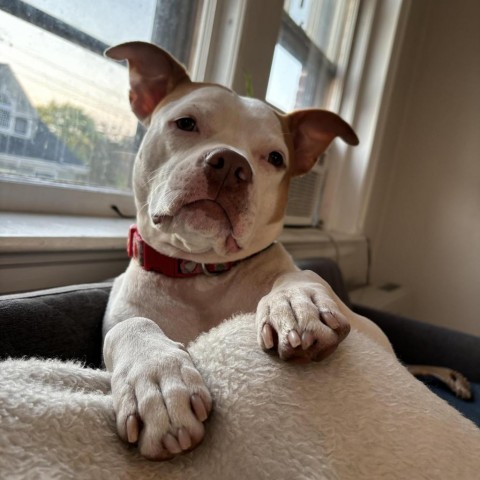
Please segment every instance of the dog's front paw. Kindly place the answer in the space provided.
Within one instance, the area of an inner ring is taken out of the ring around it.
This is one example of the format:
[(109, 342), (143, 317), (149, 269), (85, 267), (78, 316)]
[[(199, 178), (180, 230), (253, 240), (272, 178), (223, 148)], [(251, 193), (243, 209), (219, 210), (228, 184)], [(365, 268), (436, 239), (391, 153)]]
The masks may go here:
[(287, 360), (292, 359), (302, 361), (319, 361), (331, 354), (348, 334), (350, 330), (350, 326), (346, 318), (340, 311), (327, 288), (321, 284), (313, 282), (305, 282), (305, 284), (286, 285), (273, 290), (260, 301), (257, 308), (256, 319), (258, 335), (258, 340), (262, 348), (266, 350), (276, 350), (280, 358)]
[(204, 436), (204, 422), (210, 413), (212, 406), (211, 396), (200, 374), (194, 366), (187, 352), (172, 341), (172, 346), (164, 347), (147, 359), (143, 358), (130, 364), (119, 365), (112, 375), (112, 392), (118, 432), (121, 438), (131, 444), (138, 443), (139, 450), (142, 455), (153, 460), (166, 460), (192, 449), (200, 443)]

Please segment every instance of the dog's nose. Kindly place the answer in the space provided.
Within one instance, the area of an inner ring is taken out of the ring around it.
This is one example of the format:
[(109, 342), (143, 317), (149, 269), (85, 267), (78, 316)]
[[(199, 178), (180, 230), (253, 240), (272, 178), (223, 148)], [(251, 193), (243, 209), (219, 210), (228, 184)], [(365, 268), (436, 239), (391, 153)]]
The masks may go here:
[(232, 181), (236, 183), (244, 182), (249, 183), (252, 181), (253, 173), (249, 163), (245, 157), (238, 153), (229, 149), (225, 148), (212, 151), (206, 158), (206, 164), (214, 170), (223, 176), (225, 176), (227, 182)]

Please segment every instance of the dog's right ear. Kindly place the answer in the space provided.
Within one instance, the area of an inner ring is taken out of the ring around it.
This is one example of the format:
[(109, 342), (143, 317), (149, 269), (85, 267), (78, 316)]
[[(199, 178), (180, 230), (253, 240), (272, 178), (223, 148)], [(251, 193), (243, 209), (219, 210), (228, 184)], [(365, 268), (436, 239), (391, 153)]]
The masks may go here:
[(293, 175), (302, 175), (308, 172), (315, 164), (318, 158), (328, 147), (335, 137), (339, 137), (348, 144), (353, 146), (358, 145), (359, 141), (356, 134), (350, 125), (335, 113), (329, 111), (317, 109), (306, 109), (302, 110), (298, 110), (284, 116), (288, 122), (289, 135), (292, 140), (294, 153)]
[(124, 60), (128, 61), (130, 83), (129, 97), (132, 110), (142, 123), (148, 125), (150, 117), (158, 103), (179, 84), (186, 81), (191, 82), (184, 66), (168, 53), (162, 49), (150, 43), (137, 41), (121, 44), (107, 49), (104, 54), (108, 57), (119, 61)]

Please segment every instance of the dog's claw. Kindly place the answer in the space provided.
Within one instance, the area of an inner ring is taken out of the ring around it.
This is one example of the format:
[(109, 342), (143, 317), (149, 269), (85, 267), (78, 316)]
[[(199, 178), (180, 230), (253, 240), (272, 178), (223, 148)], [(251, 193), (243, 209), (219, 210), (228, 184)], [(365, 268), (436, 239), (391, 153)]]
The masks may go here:
[(313, 333), (309, 331), (305, 331), (302, 335), (301, 340), (302, 348), (303, 350), (307, 350), (312, 346), (315, 341), (315, 337)]
[(340, 323), (339, 321), (333, 313), (329, 311), (322, 311), (321, 314), (322, 321), (331, 328), (331, 329), (336, 330), (340, 327)]
[(265, 349), (270, 349), (274, 347), (274, 343), (273, 336), (272, 328), (269, 324), (265, 324), (262, 329), (262, 330), (261, 334)]
[(191, 397), (191, 405), (194, 412), (196, 416), (199, 421), (203, 422), (208, 418), (208, 414), (207, 409), (203, 401), (199, 395), (194, 393)]
[(168, 433), (163, 436), (162, 442), (164, 446), (168, 451), (169, 452), (174, 455), (178, 454), (182, 452), (182, 448), (179, 443), (179, 441), (170, 433)]
[(178, 441), (180, 446), (182, 450), (188, 450), (192, 445), (192, 441), (188, 432), (185, 428), (180, 428), (178, 431)]
[(289, 342), (292, 347), (292, 348), (296, 348), (302, 344), (302, 341), (297, 331), (296, 330), (292, 330), (288, 333), (287, 337)]
[(136, 415), (132, 414), (133, 415), (129, 415), (126, 421), (126, 427), (127, 437), (128, 443), (129, 443), (133, 444), (137, 442), (139, 437), (139, 424)]

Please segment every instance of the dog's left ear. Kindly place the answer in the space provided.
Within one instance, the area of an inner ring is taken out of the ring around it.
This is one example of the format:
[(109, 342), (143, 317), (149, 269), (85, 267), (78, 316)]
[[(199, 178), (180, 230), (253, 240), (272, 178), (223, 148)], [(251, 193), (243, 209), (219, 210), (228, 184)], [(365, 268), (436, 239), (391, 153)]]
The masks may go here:
[(130, 91), (129, 96), (132, 110), (143, 124), (148, 124), (152, 113), (159, 102), (179, 84), (185, 81), (190, 81), (185, 67), (166, 51), (150, 43), (137, 41), (121, 44), (105, 50), (105, 56), (117, 60), (128, 60), (130, 84)]
[(289, 129), (289, 134), (292, 136), (294, 155), (293, 175), (300, 175), (308, 172), (315, 164), (318, 158), (328, 147), (334, 138), (338, 136), (347, 143), (351, 145), (358, 145), (359, 141), (352, 127), (336, 114), (328, 111), (315, 109), (308, 109), (292, 112), (286, 116)]

